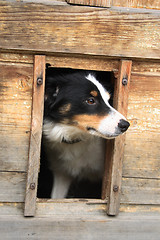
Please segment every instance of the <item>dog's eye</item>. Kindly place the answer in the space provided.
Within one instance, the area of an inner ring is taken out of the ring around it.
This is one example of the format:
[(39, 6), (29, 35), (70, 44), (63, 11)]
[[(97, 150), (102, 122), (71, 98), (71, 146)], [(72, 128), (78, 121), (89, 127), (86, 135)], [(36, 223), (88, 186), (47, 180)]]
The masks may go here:
[(91, 97), (87, 99), (86, 102), (88, 105), (95, 105), (96, 103), (95, 99), (92, 97)]

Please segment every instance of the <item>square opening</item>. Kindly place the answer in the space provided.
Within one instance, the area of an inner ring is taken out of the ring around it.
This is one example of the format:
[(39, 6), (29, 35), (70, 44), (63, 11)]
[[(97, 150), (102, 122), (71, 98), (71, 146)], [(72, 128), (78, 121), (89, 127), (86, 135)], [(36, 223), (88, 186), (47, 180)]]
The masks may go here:
[[(86, 178), (79, 179), (78, 177), (73, 178), (73, 180), (70, 185), (66, 198), (82, 198), (101, 199), (101, 195), (102, 187), (103, 175), (101, 179), (95, 179), (95, 181), (91, 181)], [(37, 197), (40, 198), (51, 198), (52, 185), (53, 187), (54, 185), (54, 178), (53, 171), (50, 170), (49, 164), (50, 164), (47, 158), (46, 148), (44, 146), (44, 137), (42, 137), (41, 152), (41, 160), (39, 177), (38, 184), (38, 188)], [(52, 67), (47, 64), (49, 70), (50, 68), (51, 72), (56, 73), (62, 72), (64, 74), (69, 71), (70, 72), (79, 73), (79, 71), (81, 72), (85, 72), (85, 74), (89, 74), (90, 73), (94, 74), (95, 78), (102, 84), (111, 95), (109, 102), (112, 106), (113, 98), (113, 91), (115, 76), (114, 78), (114, 73), (110, 71), (101, 71), (83, 70), (67, 68), (56, 68)], [(79, 111), (77, 113), (75, 108), (74, 110), (75, 112), (71, 114), (74, 115), (72, 114), (78, 115)], [(49, 77), (47, 74), (51, 74), (46, 71), (46, 79)], [(104, 167), (105, 165), (105, 151), (104, 153)], [(73, 144), (69, 144), (69, 148), (71, 148)], [(104, 139), (104, 143), (106, 146), (106, 142)], [(46, 81), (46, 88), (48, 86)], [(84, 86), (84, 91), (86, 87), (87, 86)], [(46, 109), (44, 109), (44, 112), (46, 112)], [(95, 149), (93, 147), (93, 153)], [(54, 160), (54, 155), (53, 157), (53, 162)], [(66, 164), (68, 164), (67, 161)]]

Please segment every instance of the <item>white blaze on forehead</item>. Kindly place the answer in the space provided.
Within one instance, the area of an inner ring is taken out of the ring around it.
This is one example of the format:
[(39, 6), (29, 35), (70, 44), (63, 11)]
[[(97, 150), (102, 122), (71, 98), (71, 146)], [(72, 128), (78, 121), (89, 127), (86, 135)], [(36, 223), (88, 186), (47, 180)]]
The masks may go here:
[(91, 74), (90, 73), (87, 77), (86, 75), (86, 79), (92, 82), (98, 89), (100, 93), (102, 98), (106, 104), (106, 105), (110, 107), (109, 103), (108, 102), (110, 98), (110, 94), (107, 92), (106, 92), (105, 88), (101, 85), (102, 84), (98, 82), (95, 77)]

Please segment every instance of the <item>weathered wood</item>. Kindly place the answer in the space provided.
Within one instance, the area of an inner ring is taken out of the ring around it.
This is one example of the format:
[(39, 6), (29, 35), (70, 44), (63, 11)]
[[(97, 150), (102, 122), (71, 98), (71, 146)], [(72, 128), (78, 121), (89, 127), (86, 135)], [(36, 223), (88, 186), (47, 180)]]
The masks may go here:
[(63, 67), (67, 68), (84, 69), (88, 70), (107, 71), (117, 71), (118, 69), (119, 64), (119, 60), (115, 59), (109, 59), (104, 57), (88, 56), (80, 55), (82, 56), (69, 55), (71, 54), (66, 55), (62, 55), (58, 54), (60, 55), (48, 56), (46, 56), (46, 63), (52, 64), (50, 65), (53, 67)]
[[(159, 59), (160, 54), (159, 41), (160, 28), (159, 11), (141, 13), (137, 13), (134, 11), (120, 12), (116, 10), (109, 10), (101, 8), (92, 8), (67, 5), (62, 6), (58, 5), (53, 6), (42, 4), (37, 4), (22, 2), (18, 2), (0, 1), (0, 17), (2, 20), (0, 30), (1, 35), (0, 40), (0, 49), (4, 51), (9, 50), (25, 51), (34, 53), (39, 52), (61, 53), (97, 55), (116, 57), (121, 57)], [(16, 32), (12, 30), (16, 28)]]
[(147, 212), (140, 215), (138, 214), (129, 213), (121, 216), (121, 215), (115, 218), (104, 217), (97, 220), (91, 218), (86, 220), (82, 218), (82, 219), (75, 220), (74, 217), (68, 219), (66, 214), (61, 215), (45, 217), (31, 218), (25, 218), (21, 216), (17, 216), (0, 217), (0, 230), (2, 239), (17, 239), (20, 235), (20, 239), (40, 239), (73, 240), (88, 240), (90, 239), (95, 240), (99, 239), (106, 240), (117, 240), (117, 238), (121, 240), (125, 239), (134, 240), (142, 240), (159, 239), (160, 231), (159, 224), (160, 220), (160, 216), (153, 212), (150, 216)]
[[(160, 186), (160, 179), (156, 179), (126, 178), (122, 178), (122, 188), (121, 203), (132, 204), (152, 204), (150, 205), (160, 204), (160, 194), (159, 190)], [(24, 202), (25, 196), (26, 174), (27, 173), (17, 172), (0, 172), (0, 202), (13, 202)], [(93, 200), (96, 204), (101, 203), (105, 203), (99, 199), (97, 200)], [(70, 202), (74, 201), (69, 199), (66, 201)], [(61, 203), (65, 202), (66, 200), (64, 202), (62, 199)], [(68, 205), (68, 208), (70, 208), (70, 205)], [(73, 200), (76, 201), (78, 200)]]
[[(118, 212), (120, 200), (120, 196), (119, 196), (121, 189), (122, 166), (122, 162), (124, 150), (125, 135), (122, 135), (115, 139), (110, 141), (107, 146), (106, 153), (106, 161), (104, 178), (103, 182), (102, 199), (109, 197), (108, 198), (108, 207), (107, 214), (110, 215), (116, 215)], [(114, 100), (113, 104), (115, 108), (125, 116), (127, 115), (128, 105), (128, 98), (129, 92), (130, 80), (132, 61), (123, 60), (120, 64), (119, 74), (118, 78), (115, 82), (114, 95)], [(127, 83), (126, 85), (122, 84), (124, 79), (128, 82)]]
[(132, 74), (131, 78), (130, 91), (128, 110), (128, 118), (131, 124), (131, 125), (126, 134), (126, 142), (124, 155), (123, 170), (123, 176), (129, 177), (152, 178), (160, 178), (160, 149), (159, 145), (160, 129), (160, 112), (159, 108), (160, 94), (160, 76), (152, 75), (153, 70), (152, 72), (146, 75), (140, 74)]
[[(80, 219), (89, 220), (103, 220), (110, 219), (106, 214), (106, 209), (107, 207), (105, 201), (92, 199), (85, 200), (83, 199), (72, 199), (56, 200), (38, 199), (36, 207), (36, 218), (42, 217), (49, 218), (54, 217), (54, 220), (63, 219), (70, 219), (75, 220)], [(136, 217), (142, 217), (140, 216), (147, 212), (148, 217), (154, 215), (160, 217), (160, 205), (136, 205), (120, 204), (120, 213), (118, 217), (125, 218), (128, 213), (133, 215), (132, 219), (136, 214)], [(11, 203), (7, 202), (2, 202), (4, 203), (0, 203), (0, 216), (23, 216), (24, 203), (18, 202)]]
[(0, 172), (0, 202), (24, 202), (25, 194), (26, 177), (26, 173), (8, 172)]
[(21, 54), (17, 54), (8, 52), (4, 53), (0, 53), (0, 62), (10, 63), (8, 62), (15, 63), (20, 63), (29, 64), (33, 64), (33, 55), (22, 54), (21, 52)]
[(94, 6), (107, 7), (111, 7), (111, 0), (65, 0), (69, 3), (72, 4), (85, 5)]
[(30, 140), (29, 155), (29, 159), (27, 177), (26, 191), (25, 204), (25, 210), (24, 215), (27, 216), (34, 216), (35, 213), (36, 203), (37, 186), (38, 182), (38, 174), (39, 168), (41, 139), (42, 129), (44, 100), (44, 96), (45, 74), (45, 56), (36, 55), (34, 61), (34, 75), (33, 92), (32, 113), (31, 134)]
[(33, 67), (29, 65), (20, 64), (16, 63), (14, 64), (5, 62), (7, 63), (0, 63), (0, 87), (1, 91), (0, 98), (1, 105), (0, 110), (0, 171), (26, 171), (27, 166), (28, 152), (29, 138), (31, 117), (30, 119), (31, 111), (32, 85), (33, 73)]
[(17, 239), (17, 235), (22, 239), (29, 239), (27, 238), (36, 239), (66, 239), (70, 240), (81, 239), (111, 239), (109, 240), (125, 239), (134, 240), (135, 238), (138, 240), (143, 240), (158, 239), (160, 232), (159, 226), (160, 216), (160, 206), (134, 206), (122, 205), (120, 209), (120, 214), (115, 218), (108, 217), (105, 215), (106, 205), (99, 203), (95, 203), (91, 201), (87, 203), (82, 201), (68, 202), (62, 204), (62, 201), (46, 202), (40, 201), (42, 202), (37, 202), (37, 210), (35, 218), (23, 218), (23, 203), (0, 203), (0, 226), (1, 238), (6, 239)]
[(125, 7), (130, 8), (128, 7), (136, 8), (159, 9), (160, 9), (160, 4), (159, 0), (140, 0), (106, 0), (67, 0), (68, 3), (72, 4), (87, 5), (94, 6), (109, 7), (113, 6), (118, 7)]
[(156, 9), (160, 9), (160, 1), (158, 0), (112, 0), (112, 6), (121, 7), (126, 7), (139, 8)]
[[(148, 205), (149, 204), (154, 202), (154, 204), (159, 204), (160, 194), (160, 179), (156, 180), (152, 179), (148, 179), (130, 178), (123, 178), (122, 193), (121, 199), (123, 199), (123, 203), (131, 203), (132, 201), (132, 204), (146, 204), (146, 201)], [(129, 195), (130, 200), (128, 198)], [(155, 183), (156, 181), (156, 185)], [(150, 193), (150, 197), (149, 195)]]

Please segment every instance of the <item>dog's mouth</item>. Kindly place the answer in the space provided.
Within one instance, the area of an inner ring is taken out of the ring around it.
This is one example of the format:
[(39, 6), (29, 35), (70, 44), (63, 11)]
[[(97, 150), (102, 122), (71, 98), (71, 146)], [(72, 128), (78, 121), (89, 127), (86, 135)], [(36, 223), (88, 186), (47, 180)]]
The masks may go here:
[(97, 136), (100, 137), (107, 139), (112, 139), (120, 135), (120, 134), (106, 135), (103, 134), (96, 130), (96, 129), (92, 127), (88, 127), (86, 128), (89, 133)]

